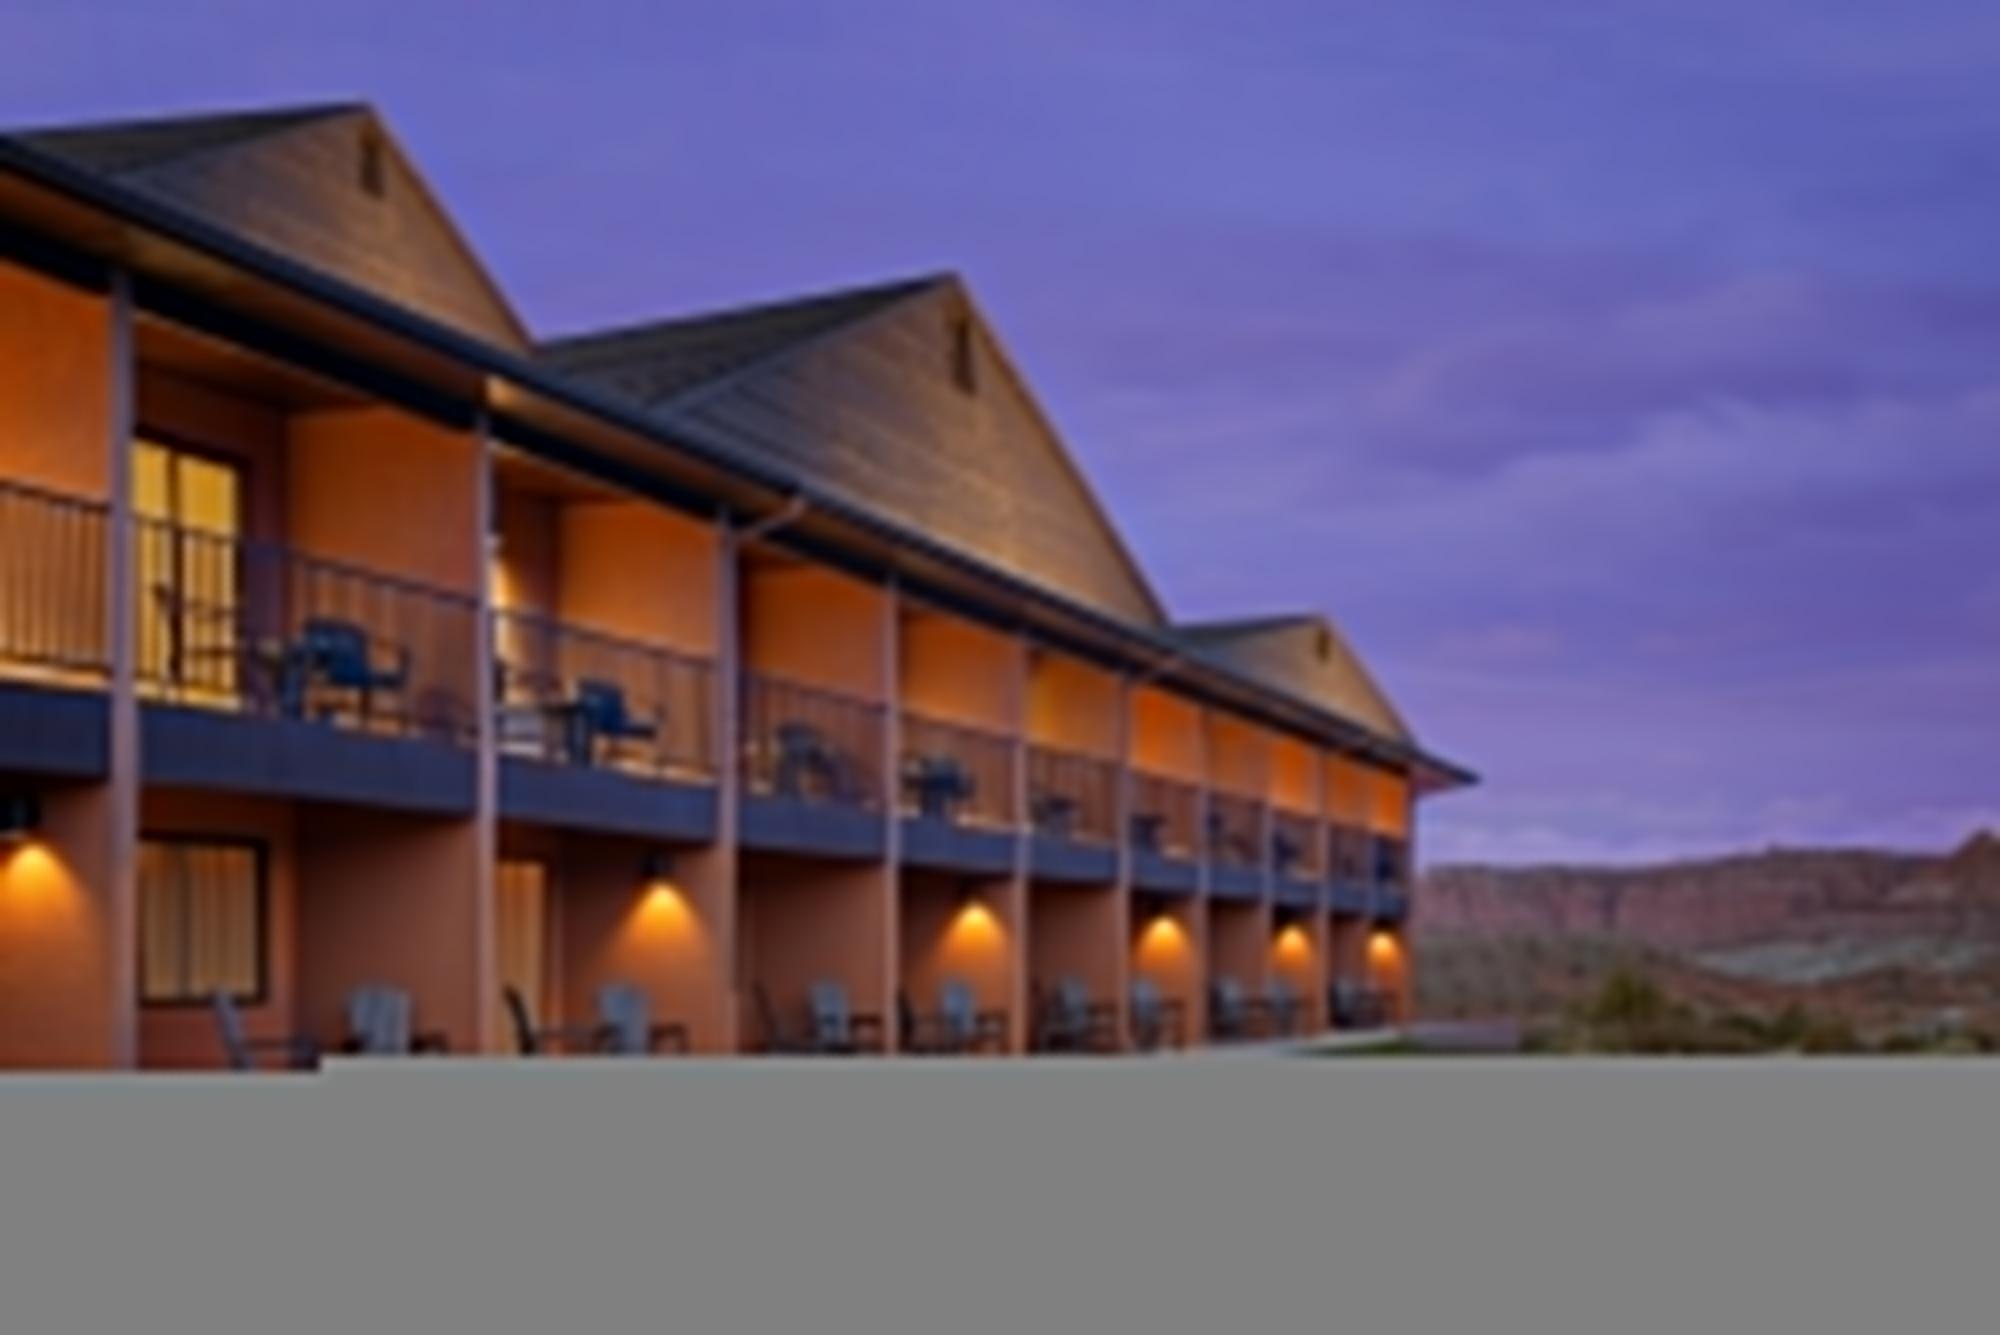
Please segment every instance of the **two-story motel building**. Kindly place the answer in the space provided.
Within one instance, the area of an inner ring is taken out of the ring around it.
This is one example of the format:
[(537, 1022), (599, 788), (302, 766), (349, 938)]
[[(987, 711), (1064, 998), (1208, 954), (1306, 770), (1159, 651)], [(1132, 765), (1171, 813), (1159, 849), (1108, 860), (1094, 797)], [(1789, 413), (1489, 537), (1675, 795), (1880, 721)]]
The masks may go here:
[(763, 1026), (828, 978), (877, 1015), (957, 978), (1005, 1018), (1005, 1048), (1029, 1049), (1035, 995), (1065, 977), (1122, 1014), (1138, 978), (1182, 1004), (1198, 1036), (1212, 980), (1286, 981), (1324, 1027), (1336, 983), (1363, 983), (1406, 1008), (1414, 799), (1472, 777), (1425, 752), (1324, 617), (1173, 625), (962, 283), (948, 275), (537, 343), (381, 122), (363, 105), (20, 132), (0, 139), (0, 1068), (218, 1066), (210, 997), (224, 991), (253, 1035), (336, 1034), (349, 988), (386, 980), (460, 1053), (513, 1050), (501, 990), (513, 986), (551, 1023), (583, 1016), (604, 981), (633, 982), (707, 1054), (760, 1050)]

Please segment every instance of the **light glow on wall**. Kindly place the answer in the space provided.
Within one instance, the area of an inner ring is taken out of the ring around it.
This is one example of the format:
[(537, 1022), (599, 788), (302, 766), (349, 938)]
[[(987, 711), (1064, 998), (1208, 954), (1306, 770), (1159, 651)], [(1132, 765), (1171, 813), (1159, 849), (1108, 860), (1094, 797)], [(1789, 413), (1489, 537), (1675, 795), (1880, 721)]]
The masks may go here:
[(1297, 923), (1284, 925), (1277, 933), (1273, 943), (1273, 955), (1280, 964), (1305, 967), (1311, 964), (1314, 954), (1313, 942), (1306, 930)]
[(1402, 948), (1400, 942), (1393, 933), (1379, 929), (1371, 934), (1367, 943), (1368, 962), (1371, 968), (1380, 971), (1392, 971), (1400, 968), (1402, 961)]
[(952, 944), (975, 948), (996, 944), (1004, 938), (1004, 931), (998, 918), (984, 902), (974, 899), (964, 904), (953, 918), (948, 934)]
[(1193, 965), (1193, 953), (1188, 933), (1182, 923), (1166, 913), (1161, 913), (1150, 920), (1140, 935), (1137, 946), (1135, 964), (1140, 973), (1152, 976), (1165, 987), (1173, 980), (1188, 976)]
[(47, 842), (32, 838), (0, 846), (0, 910), (13, 910), (26, 913), (68, 913), (80, 909), (79, 897), (80, 887), (68, 868)]
[(682, 891), (669, 880), (658, 879), (648, 883), (638, 907), (639, 924), (648, 931), (676, 937), (689, 934), (697, 928), (696, 915)]

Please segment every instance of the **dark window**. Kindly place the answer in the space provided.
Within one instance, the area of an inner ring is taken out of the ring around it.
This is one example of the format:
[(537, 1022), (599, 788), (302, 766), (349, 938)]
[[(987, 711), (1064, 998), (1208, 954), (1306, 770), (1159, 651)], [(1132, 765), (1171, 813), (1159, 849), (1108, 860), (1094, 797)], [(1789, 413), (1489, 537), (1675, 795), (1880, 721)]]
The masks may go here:
[(381, 198), (386, 192), (386, 174), (385, 147), (380, 135), (371, 131), (363, 133), (360, 143), (360, 157), (359, 174), (361, 188), (372, 197)]
[(1318, 657), (1323, 662), (1329, 659), (1332, 646), (1332, 638), (1330, 630), (1326, 626), (1322, 626), (1317, 629), (1316, 648)]
[(261, 1000), (265, 990), (265, 851), (261, 845), (245, 840), (175, 836), (143, 838), (139, 857), (139, 999), (146, 1004), (202, 1002), (219, 989), (246, 1003)]
[(953, 379), (960, 390), (969, 394), (977, 391), (976, 359), (972, 324), (968, 317), (960, 315), (953, 318), (950, 328), (950, 335)]

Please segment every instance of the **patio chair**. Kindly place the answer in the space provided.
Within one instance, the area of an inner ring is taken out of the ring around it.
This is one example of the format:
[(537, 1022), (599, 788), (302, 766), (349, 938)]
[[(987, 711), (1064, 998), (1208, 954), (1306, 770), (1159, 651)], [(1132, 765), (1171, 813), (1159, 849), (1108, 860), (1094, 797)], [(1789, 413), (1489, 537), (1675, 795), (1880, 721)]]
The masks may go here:
[(597, 1033), (596, 1026), (574, 1025), (539, 1027), (535, 1025), (529, 1003), (516, 987), (509, 985), (503, 987), (503, 997), (515, 1034), (517, 1048), (521, 1055), (541, 1055), (569, 1048), (585, 1049), (591, 1045)]
[(576, 681), (574, 705), (578, 734), (572, 745), (572, 759), (585, 764), (594, 763), (595, 739), (603, 737), (615, 744), (631, 741), (652, 741), (658, 737), (658, 727), (633, 716), (629, 709), (623, 687), (615, 683), (587, 678)]
[(808, 993), (810, 1051), (823, 1054), (851, 1055), (863, 1052), (880, 1052), (883, 1048), (883, 1036), (880, 1017), (871, 1013), (853, 1012), (845, 986), (837, 981), (823, 979), (812, 983)]
[(779, 724), (775, 733), (779, 754), (773, 780), (775, 790), (782, 796), (800, 799), (818, 797), (858, 805), (866, 803), (866, 784), (851, 759), (826, 737), (816, 725), (792, 719)]
[(1066, 840), (1071, 837), (1078, 808), (1076, 800), (1061, 793), (1042, 791), (1031, 795), (1031, 820), (1036, 833), (1053, 839)]
[(937, 1011), (927, 1015), (918, 1015), (905, 992), (898, 990), (898, 1010), (905, 1051), (932, 1054), (959, 1054), (978, 1051), (1004, 1051), (1007, 1044), (1007, 1014), (1003, 1009), (981, 1009), (972, 988), (960, 979), (946, 979), (940, 985)]
[(1231, 975), (1218, 975), (1209, 983), (1209, 1026), (1211, 1037), (1218, 1040), (1241, 1040), (1258, 1036), (1266, 1031), (1270, 1017), (1263, 1003), (1247, 996), (1239, 980)]
[(1129, 1018), (1131, 1034), (1135, 1046), (1142, 1050), (1155, 1050), (1164, 1046), (1184, 1047), (1185, 1038), (1182, 1008), (1178, 1000), (1164, 997), (1152, 979), (1141, 976), (1133, 978), (1130, 985)]
[(1070, 1052), (1108, 1052), (1117, 1050), (1116, 1009), (1110, 1002), (1092, 1002), (1083, 981), (1072, 976), (1064, 976), (1046, 995), (1038, 984), (1034, 987), (1037, 1028), (1034, 1045), (1038, 1051)]
[(1329, 1004), (1334, 1026), (1348, 1028), (1375, 1028), (1385, 1024), (1385, 1009), (1378, 991), (1352, 979), (1342, 978), (1334, 981), (1329, 990)]
[(918, 813), (928, 818), (949, 820), (953, 818), (959, 805), (970, 801), (974, 794), (974, 782), (955, 757), (915, 755), (906, 760), (903, 778), (906, 786), (916, 796)]
[(346, 1033), (339, 1050), (347, 1054), (378, 1055), (406, 1055), (416, 1053), (443, 1053), (449, 1050), (446, 1037), (440, 1031), (418, 1032), (413, 1027), (413, 1003), (407, 991), (388, 984), (370, 983), (351, 988), (346, 997)]
[(689, 1049), (689, 1037), (685, 1026), (677, 1022), (654, 1023), (651, 1018), (649, 997), (643, 988), (627, 982), (612, 982), (601, 985), (596, 992), (598, 1023), (596, 1033), (596, 1051), (618, 1055), (651, 1055), (666, 1047), (684, 1055)]
[(241, 1015), (229, 993), (218, 990), (212, 994), (212, 1008), (219, 1039), (230, 1069), (241, 1071), (258, 1070), (258, 1056), (264, 1053), (283, 1053), (283, 1068), (293, 1070), (316, 1070), (319, 1057), (318, 1045), (310, 1036), (298, 1035), (254, 1039), (247, 1035)]
[(1269, 1027), (1275, 1036), (1290, 1037), (1299, 1032), (1305, 1018), (1304, 998), (1283, 978), (1274, 976), (1269, 980), (1264, 1007), (1269, 1020)]
[(1163, 813), (1151, 811), (1134, 811), (1131, 816), (1131, 839), (1135, 850), (1156, 854), (1162, 852), (1161, 836), (1166, 818)]
[[(392, 666), (377, 667), (368, 634), (361, 625), (342, 619), (321, 617), (306, 620), (296, 652), (303, 679), (295, 677), (287, 693), (287, 713), (302, 713), (302, 688), (313, 683), (354, 693), (362, 719), (370, 718), (377, 693), (402, 691), (408, 684), (412, 659), (407, 645), (395, 645)], [(330, 711), (322, 711), (322, 718), (330, 717)]]
[(785, 1023), (762, 984), (752, 984), (753, 1004), (758, 1017), (760, 1038), (759, 1049), (768, 1054), (784, 1053), (791, 1054), (813, 1052), (808, 1036), (801, 1030)]
[(1275, 871), (1281, 876), (1289, 874), (1302, 860), (1305, 851), (1299, 840), (1282, 828), (1274, 828), (1272, 832), (1272, 859)]

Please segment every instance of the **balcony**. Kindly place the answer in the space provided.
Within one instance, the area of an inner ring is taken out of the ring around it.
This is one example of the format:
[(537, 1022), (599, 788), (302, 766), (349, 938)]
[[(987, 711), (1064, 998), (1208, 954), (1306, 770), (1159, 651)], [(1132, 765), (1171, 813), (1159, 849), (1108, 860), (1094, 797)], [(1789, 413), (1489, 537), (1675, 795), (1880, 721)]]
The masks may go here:
[(109, 675), (107, 596), (108, 514), (102, 504), (0, 480), (0, 769), (85, 777), (103, 775), (108, 761), (108, 715), (103, 691)]
[(1263, 894), (1265, 839), (1263, 828), (1264, 804), (1253, 798), (1219, 791), (1210, 794), (1207, 828), (1212, 893), (1232, 898), (1257, 898)]
[(1016, 779), (1018, 748), (1012, 737), (905, 712), (902, 718), (899, 770), (903, 860), (916, 866), (1002, 875), (1012, 870), (1020, 821)]
[(1318, 903), (1320, 886), (1326, 877), (1318, 819), (1293, 811), (1275, 810), (1272, 822), (1272, 863), (1274, 875), (1274, 897), (1281, 902), (1298, 907), (1313, 907)]
[(1407, 918), (1410, 906), (1409, 891), (1410, 886), (1409, 847), (1407, 841), (1387, 836), (1377, 836), (1373, 841), (1373, 894), (1370, 916), (1379, 924), (1396, 924)]
[(1197, 785), (1155, 774), (1135, 772), (1132, 776), (1132, 810), (1130, 816), (1134, 883), (1143, 889), (1190, 894), (1199, 888), (1200, 822), (1201, 795)]
[(135, 673), (142, 701), (145, 772), (148, 781), (192, 787), (244, 788), (276, 795), (337, 801), (361, 801), (425, 811), (467, 812), (472, 806), (477, 606), (473, 599), (397, 577), (312, 557), (280, 546), (153, 520), (138, 520), (136, 531), (138, 626)]
[(1110, 760), (1036, 745), (1028, 751), (1029, 822), (1032, 833), (1031, 864), (1035, 875), (1047, 879), (1080, 882), (1112, 882), (1117, 876), (1116, 821), (1119, 767)]
[(886, 712), (879, 703), (756, 672), (743, 676), (741, 702), (744, 794), (743, 833), (744, 843), (763, 850), (875, 859), (885, 852), (883, 761), (886, 748)]
[(1371, 862), (1373, 852), (1372, 837), (1365, 831), (1348, 825), (1334, 825), (1329, 830), (1331, 861), (1329, 907), (1338, 914), (1361, 916), (1369, 912), (1374, 869)]
[(495, 615), (496, 735), (502, 756), (501, 811), (506, 817), (645, 836), (712, 837), (715, 823), (714, 671), (711, 662), (659, 646), (611, 636), (537, 615), (510, 612)]

